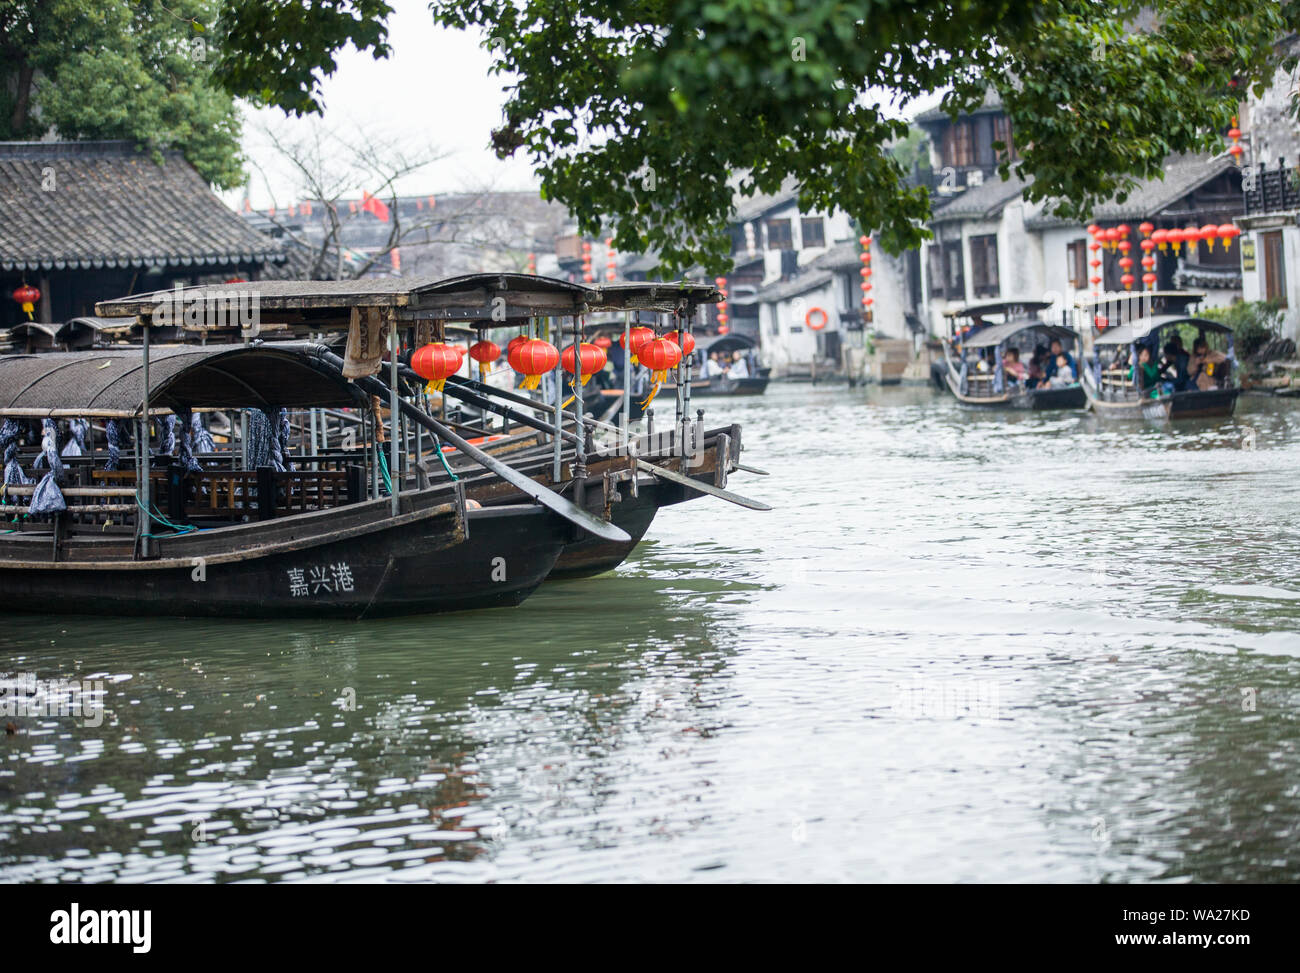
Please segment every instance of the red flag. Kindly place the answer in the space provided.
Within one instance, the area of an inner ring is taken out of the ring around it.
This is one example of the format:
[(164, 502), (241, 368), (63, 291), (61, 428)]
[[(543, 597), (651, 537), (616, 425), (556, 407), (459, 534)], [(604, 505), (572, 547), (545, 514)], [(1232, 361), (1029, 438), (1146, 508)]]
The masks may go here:
[(389, 222), (389, 208), (383, 201), (367, 192), (363, 191), (362, 196), (362, 209), (371, 213), (377, 217), (381, 222)]

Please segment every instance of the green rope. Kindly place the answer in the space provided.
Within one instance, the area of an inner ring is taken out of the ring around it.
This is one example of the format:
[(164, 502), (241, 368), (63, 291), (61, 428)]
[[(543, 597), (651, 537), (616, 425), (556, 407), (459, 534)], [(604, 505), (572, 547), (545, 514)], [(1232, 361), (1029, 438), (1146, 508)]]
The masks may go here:
[[(178, 534), (182, 534), (205, 529), (193, 525), (173, 523), (163, 516), (155, 509), (146, 509), (137, 490), (134, 495), (138, 507), (150, 521), (156, 522), (171, 529)], [(175, 535), (156, 535), (144, 532), (141, 536), (153, 539), (159, 539)]]
[(389, 496), (393, 496), (393, 488), (388, 467), (387, 458), (381, 449), (376, 451), (383, 480)]

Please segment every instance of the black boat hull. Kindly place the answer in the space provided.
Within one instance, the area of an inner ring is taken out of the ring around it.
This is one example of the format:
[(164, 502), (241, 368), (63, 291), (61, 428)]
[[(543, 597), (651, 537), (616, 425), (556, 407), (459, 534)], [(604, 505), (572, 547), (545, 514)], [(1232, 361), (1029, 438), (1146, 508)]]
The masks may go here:
[[(467, 532), (455, 523), (455, 512), (405, 514), (375, 529), (331, 534), (223, 553), (212, 544), (214, 531), (167, 540), (164, 556), (155, 561), (61, 562), (0, 566), (0, 590), (6, 591), (6, 608), (23, 612), (247, 618), (362, 618), (460, 611), (519, 604), (545, 579), (571, 534), (568, 523), (540, 506), (521, 505), (469, 511)], [(205, 541), (186, 552), (185, 541)]]

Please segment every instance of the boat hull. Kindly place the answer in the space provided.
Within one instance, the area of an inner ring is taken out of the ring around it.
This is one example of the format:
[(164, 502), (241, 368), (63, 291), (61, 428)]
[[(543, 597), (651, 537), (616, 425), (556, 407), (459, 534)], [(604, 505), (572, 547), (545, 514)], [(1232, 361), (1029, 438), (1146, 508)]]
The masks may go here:
[(571, 534), (567, 522), (539, 506), (515, 506), (470, 511), (462, 523), (451, 504), (431, 511), (413, 511), (369, 528), (322, 532), (261, 544), (223, 545), (218, 530), (164, 539), (162, 556), (155, 560), (88, 561), (76, 560), (38, 564), (0, 563), (0, 588), (7, 593), (5, 608), (24, 612), (246, 618), (362, 618), (470, 610), (519, 604), (545, 579)]
[(1121, 401), (1109, 400), (1099, 394), (1090, 381), (1084, 380), (1089, 409), (1100, 417), (1119, 419), (1144, 419), (1158, 421), (1167, 421), (1184, 419), (1229, 417), (1233, 414), (1240, 392), (1238, 388), (1182, 391), (1154, 399), (1147, 398)]
[(1068, 410), (1083, 409), (1087, 404), (1087, 396), (1081, 384), (1077, 384), (1064, 388), (1046, 388), (1024, 389), (990, 397), (978, 397), (961, 394), (958, 380), (949, 369), (944, 377), (947, 388), (964, 408), (983, 410), (1016, 409), (1031, 410)]

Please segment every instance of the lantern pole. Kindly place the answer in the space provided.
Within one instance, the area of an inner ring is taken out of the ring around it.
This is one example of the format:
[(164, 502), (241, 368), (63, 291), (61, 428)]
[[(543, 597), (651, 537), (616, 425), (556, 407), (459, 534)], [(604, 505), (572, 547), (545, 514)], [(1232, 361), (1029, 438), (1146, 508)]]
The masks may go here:
[(583, 383), (582, 378), (581, 343), (583, 327), (583, 316), (575, 314), (573, 318), (575, 337), (574, 387), (575, 429), (577, 436), (575, 447), (575, 500), (581, 507), (584, 493), (584, 480), (587, 474), (585, 444)]
[[(687, 355), (683, 352), (684, 376), (684, 385), (683, 408), (687, 423), (689, 424), (692, 375), (693, 369), (693, 357), (694, 351), (692, 350), (689, 363), (687, 360)], [(694, 308), (688, 305), (688, 312), (684, 315), (685, 323), (685, 334), (693, 338), (693, 323), (695, 315)]]
[[(680, 357), (676, 370), (675, 382), (676, 400), (676, 423), (679, 431), (678, 436), (682, 435), (683, 418), (685, 414), (684, 409), (684, 365), (685, 357), (684, 352)], [(679, 342), (684, 345), (684, 340), (681, 336), (681, 318), (679, 310), (674, 310), (671, 314), (671, 320)]]
[[(554, 424), (552, 484), (559, 484), (562, 472), (562, 414), (563, 390), (561, 356), (552, 374), (554, 378)], [(562, 318), (557, 328), (559, 333), (561, 345), (563, 336)], [(550, 332), (550, 318), (547, 317), (547, 331), (548, 337)]]
[(390, 511), (393, 518), (399, 515), (400, 472), (399, 467), (400, 430), (398, 426), (399, 422), (398, 379), (398, 339), (396, 323), (390, 315), (389, 320), (390, 376), (390, 459), (389, 463), (390, 495)]
[(139, 319), (142, 325), (142, 344), (143, 360), (142, 369), (143, 391), (143, 415), (141, 435), (137, 437), (142, 457), (141, 478), (142, 520), (138, 514), (137, 520), (141, 525), (140, 549), (142, 557), (147, 558), (149, 554), (150, 529), (152, 525), (151, 507), (150, 456), (150, 397), (149, 393), (150, 381), (149, 369), (150, 361), (150, 320), (142, 314)]
[(628, 445), (630, 430), (630, 422), (631, 350), (630, 346), (631, 312), (625, 310), (623, 346), (624, 351), (623, 384), (623, 394), (621, 415), (623, 428), (624, 448)]

